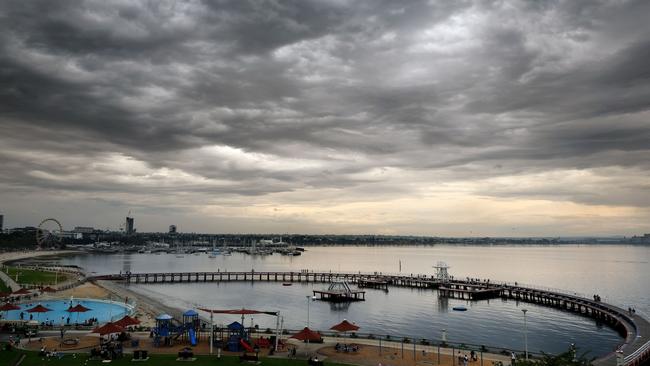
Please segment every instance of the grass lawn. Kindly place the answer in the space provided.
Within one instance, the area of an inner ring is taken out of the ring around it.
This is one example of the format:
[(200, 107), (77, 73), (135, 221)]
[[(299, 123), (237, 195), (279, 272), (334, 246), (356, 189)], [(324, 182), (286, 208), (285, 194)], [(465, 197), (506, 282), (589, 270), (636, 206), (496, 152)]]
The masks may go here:
[(5, 281), (0, 280), (0, 292), (11, 292), (11, 289), (3, 282)]
[(58, 273), (58, 277), (55, 272), (40, 271), (28, 269), (22, 269), (15, 267), (7, 266), (2, 270), (14, 280), (16, 279), (16, 274), (18, 274), (18, 283), (24, 284), (47, 285), (51, 285), (55, 283), (55, 279), (59, 283), (63, 282), (70, 278), (70, 275), (66, 273)]
[[(247, 365), (246, 363), (240, 364), (238, 357), (228, 356), (222, 356), (220, 360), (213, 356), (196, 356), (197, 360), (193, 362), (182, 362), (176, 361), (176, 355), (151, 355), (148, 361), (137, 363), (131, 362), (131, 355), (125, 355), (125, 357), (111, 362), (110, 365), (121, 366), (132, 365), (153, 366), (209, 366), (236, 366)], [(15, 351), (0, 351), (0, 366), (5, 366), (13, 365), (24, 352), (27, 356), (21, 364), (21, 366), (39, 366), (43, 365), (60, 366), (80, 366), (84, 365), (93, 366), (99, 366), (103, 364), (102, 362), (97, 360), (87, 361), (88, 353), (79, 354), (75, 359), (72, 354), (67, 354), (61, 359), (54, 358), (49, 361), (41, 359), (36, 352), (26, 352), (14, 350)], [(266, 358), (261, 358), (261, 366), (307, 366), (307, 360), (297, 360)], [(325, 362), (325, 366), (344, 366), (343, 364), (331, 363)]]

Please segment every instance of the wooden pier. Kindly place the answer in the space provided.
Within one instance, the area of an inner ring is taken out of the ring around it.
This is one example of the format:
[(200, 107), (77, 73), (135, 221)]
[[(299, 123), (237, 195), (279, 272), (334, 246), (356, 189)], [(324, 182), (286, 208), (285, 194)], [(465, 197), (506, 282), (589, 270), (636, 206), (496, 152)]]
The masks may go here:
[(313, 296), (317, 298), (318, 300), (334, 302), (344, 302), (361, 301), (365, 301), (365, 291), (359, 291), (353, 290), (349, 292), (339, 291), (317, 290), (313, 290)]
[[(190, 272), (126, 273), (88, 277), (88, 280), (105, 280), (118, 281), (128, 284), (148, 284), (206, 282), (233, 282), (237, 281), (260, 282), (332, 283), (342, 281), (362, 287), (374, 288), (394, 286), (421, 289), (438, 289), (440, 296), (478, 300), (499, 297), (505, 300), (510, 300), (533, 303), (572, 312), (584, 316), (590, 317), (617, 330), (624, 339), (619, 348), (624, 357), (623, 366), (636, 366), (650, 360), (650, 322), (638, 314), (630, 314), (625, 310), (612, 305), (590, 299), (551, 290), (544, 290), (514, 285), (472, 281), (456, 280), (442, 282), (433, 276), (417, 275), (391, 275), (379, 273), (352, 273), (318, 272), (304, 270), (299, 272), (248, 271), (244, 272)], [(597, 366), (616, 366), (616, 352), (612, 352), (592, 362)], [(336, 298), (336, 294), (329, 294), (328, 290), (314, 291), (314, 296), (320, 296), (323, 300)], [(361, 291), (356, 295), (359, 301), (365, 299), (365, 292)]]
[(440, 285), (438, 289), (440, 297), (445, 297), (470, 300), (482, 300), (500, 297), (503, 288), (494, 286), (478, 285), (454, 282), (451, 282)]
[(376, 277), (363, 277), (358, 280), (357, 284), (359, 288), (370, 288), (383, 290), (388, 292), (388, 286), (389, 282), (385, 279)]

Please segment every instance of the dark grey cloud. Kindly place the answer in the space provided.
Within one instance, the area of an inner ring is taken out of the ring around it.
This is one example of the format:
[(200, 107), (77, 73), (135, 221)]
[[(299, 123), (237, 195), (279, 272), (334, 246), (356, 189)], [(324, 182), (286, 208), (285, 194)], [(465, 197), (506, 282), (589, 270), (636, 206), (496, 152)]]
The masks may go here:
[[(237, 197), (261, 199), (282, 195), (281, 204), (311, 201), (303, 192), (337, 192), (349, 202), (400, 197), (454, 182), (472, 185), (471, 194), (529, 199), (547, 198), (593, 205), (620, 205), (647, 208), (650, 195), (647, 181), (649, 149), (650, 49), (647, 1), (512, 1), (403, 2), (334, 0), (328, 1), (190, 1), (128, 2), (84, 1), (10, 1), (0, 4), (0, 129), (1, 184), (4, 192), (48, 192), (82, 196), (93, 202), (121, 201), (150, 208), (219, 202), (240, 205)], [(488, 181), (508, 177), (515, 180), (563, 171), (584, 171), (592, 181), (588, 188), (544, 186), (511, 187)], [(614, 171), (626, 180), (601, 179), (602, 175)], [(163, 197), (159, 205), (136, 195)], [(615, 195), (597, 193), (615, 188)]]

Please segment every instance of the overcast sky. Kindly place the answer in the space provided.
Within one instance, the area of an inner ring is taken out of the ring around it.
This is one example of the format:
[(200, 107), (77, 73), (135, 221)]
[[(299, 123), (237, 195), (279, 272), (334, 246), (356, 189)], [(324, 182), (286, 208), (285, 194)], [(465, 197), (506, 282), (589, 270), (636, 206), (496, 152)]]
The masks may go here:
[(65, 227), (88, 226), (117, 229), (130, 210), (140, 231), (166, 231), (169, 224), (177, 224), (181, 232), (350, 233), (462, 236), (527, 236), (605, 234), (638, 234), (650, 231), (650, 1), (392, 1), (333, 0), (259, 1), (15, 1), (0, 1), (0, 213), (5, 214), (5, 226), (37, 225), (44, 217), (57, 217)]

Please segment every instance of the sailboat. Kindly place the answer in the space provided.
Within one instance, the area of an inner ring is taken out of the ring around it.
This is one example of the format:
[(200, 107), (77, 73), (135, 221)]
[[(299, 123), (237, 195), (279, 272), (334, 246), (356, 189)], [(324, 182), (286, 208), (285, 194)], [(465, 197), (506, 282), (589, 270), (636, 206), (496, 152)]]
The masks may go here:
[(231, 251), (230, 249), (226, 247), (226, 241), (224, 237), (223, 249), (222, 250), (222, 255), (227, 256), (231, 256)]
[(212, 252), (208, 255), (210, 256), (208, 257), (213, 259), (217, 257), (215, 256), (222, 254), (215, 248), (215, 244), (213, 240), (212, 247)]
[(176, 253), (176, 258), (184, 258), (184, 250), (178, 245), (177, 244)]

